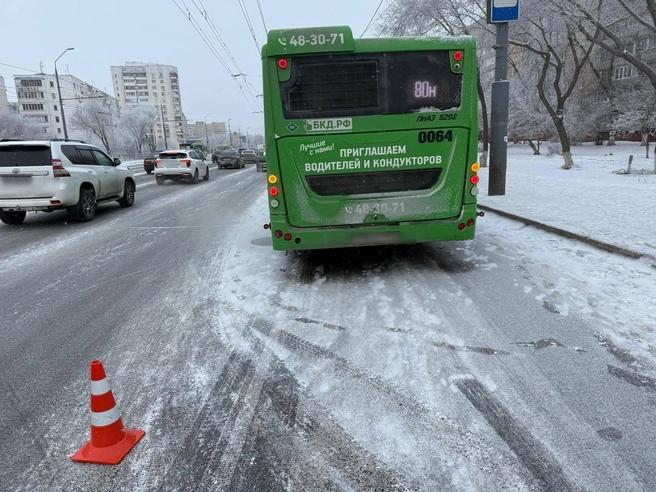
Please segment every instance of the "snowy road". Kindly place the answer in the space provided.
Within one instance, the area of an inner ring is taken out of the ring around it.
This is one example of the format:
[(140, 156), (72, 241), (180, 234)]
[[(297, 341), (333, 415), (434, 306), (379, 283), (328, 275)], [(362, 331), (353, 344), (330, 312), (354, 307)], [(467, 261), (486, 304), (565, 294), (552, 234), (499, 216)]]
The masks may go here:
[[(154, 176), (139, 176), (136, 203), (132, 209), (104, 205), (90, 224), (64, 224), (65, 214), (31, 215), (22, 227), (0, 227), (2, 287), (0, 307), (0, 490), (149, 490), (322, 491), (326, 490), (525, 491), (647, 491), (656, 489), (656, 426), (656, 382), (652, 360), (615, 345), (604, 330), (616, 322), (650, 322), (643, 313), (609, 309), (614, 291), (564, 273), (573, 265), (618, 265), (611, 283), (631, 278), (655, 280), (648, 266), (488, 215), (480, 222), (474, 242), (286, 254), (272, 251), (262, 224), (267, 221), (264, 175), (249, 167), (238, 171), (213, 171), (209, 183), (153, 185)], [(144, 438), (118, 467), (71, 463), (70, 456), (89, 438), (89, 362), (101, 358), (126, 426), (147, 431)]]

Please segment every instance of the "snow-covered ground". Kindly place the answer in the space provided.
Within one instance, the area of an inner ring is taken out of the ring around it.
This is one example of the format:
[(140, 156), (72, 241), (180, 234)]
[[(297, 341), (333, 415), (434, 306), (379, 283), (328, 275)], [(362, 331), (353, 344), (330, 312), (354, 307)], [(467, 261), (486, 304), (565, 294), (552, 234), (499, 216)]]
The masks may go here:
[[(481, 192), (478, 198), (479, 203), (567, 230), (640, 253), (656, 256), (656, 229), (653, 225), (652, 216), (656, 202), (656, 177), (653, 173), (655, 160), (645, 158), (645, 149), (634, 142), (621, 142), (614, 146), (597, 146), (590, 144), (573, 147), (574, 169), (562, 170), (563, 160), (561, 156), (534, 156), (532, 150), (525, 144), (510, 144), (508, 148), (508, 160), (506, 180), (506, 194), (502, 196), (488, 196), (488, 168), (481, 169)], [(618, 175), (617, 171), (626, 170), (629, 156), (633, 154), (632, 170), (648, 170), (651, 174), (635, 173)], [(546, 153), (548, 144), (542, 144), (541, 153)]]
[[(641, 358), (652, 370), (656, 369), (656, 235), (653, 217), (656, 200), (656, 176), (653, 172), (655, 160), (645, 158), (645, 149), (637, 143), (622, 142), (610, 147), (587, 144), (572, 148), (576, 168), (569, 170), (562, 170), (562, 156), (534, 156), (530, 147), (521, 144), (509, 145), (505, 196), (488, 196), (488, 168), (481, 169), (479, 204), (507, 212), (645, 255), (638, 261), (613, 254), (596, 253), (594, 248), (574, 246), (576, 242), (547, 233), (537, 236), (531, 232), (532, 227), (509, 220), (500, 221), (505, 226), (491, 233), (501, 239), (510, 239), (521, 253), (540, 262), (546, 278), (558, 278), (554, 284), (545, 285), (550, 297), (559, 300), (558, 311), (565, 316), (569, 311), (598, 321), (600, 342), (604, 338)], [(632, 170), (645, 169), (651, 173), (617, 174), (626, 169), (629, 155), (634, 155)], [(490, 215), (479, 219), (477, 242), (490, 224)], [(541, 149), (546, 152), (547, 144)]]

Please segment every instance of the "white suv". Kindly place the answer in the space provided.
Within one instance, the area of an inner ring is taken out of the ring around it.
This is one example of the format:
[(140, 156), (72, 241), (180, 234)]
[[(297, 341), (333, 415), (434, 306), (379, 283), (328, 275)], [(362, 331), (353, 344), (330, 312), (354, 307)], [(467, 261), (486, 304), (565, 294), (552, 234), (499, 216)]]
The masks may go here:
[(131, 207), (134, 202), (136, 188), (133, 173), (128, 169), (118, 167), (120, 160), (111, 158), (98, 147), (80, 141), (66, 140), (38, 141), (0, 140), (0, 220), (6, 224), (22, 224), (28, 211), (41, 211), (50, 212), (63, 208), (80, 221), (88, 221), (94, 218), (97, 204), (109, 201), (117, 201), (123, 207)]
[(198, 183), (200, 175), (205, 181), (209, 180), (209, 165), (206, 161), (204, 156), (200, 155), (196, 150), (167, 150), (160, 153), (158, 158), (155, 162), (155, 175), (157, 184), (164, 184), (165, 180), (168, 179), (176, 181), (189, 180), (193, 183)]

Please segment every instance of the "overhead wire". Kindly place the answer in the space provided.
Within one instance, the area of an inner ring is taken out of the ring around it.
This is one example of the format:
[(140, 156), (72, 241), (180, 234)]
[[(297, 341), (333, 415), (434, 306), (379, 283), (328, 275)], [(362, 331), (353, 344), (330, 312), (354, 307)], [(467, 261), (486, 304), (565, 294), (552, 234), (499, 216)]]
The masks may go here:
[[(210, 27), (215, 36), (226, 53), (232, 62), (236, 71), (236, 75), (231, 73), (233, 78), (242, 75), (246, 76), (241, 68), (219, 32), (203, 4), (202, 0), (198, 0), (200, 7), (196, 4), (196, 0), (191, 0)], [(244, 79), (249, 89), (249, 91), (256, 102), (256, 106), (260, 104), (257, 101), (257, 94), (259, 91), (252, 85), (248, 79)]]
[[(253, 102), (257, 103), (256, 97), (251, 92), (246, 90), (242, 84), (234, 77), (227, 63), (222, 57), (212, 42), (206, 34), (185, 3), (184, 0), (180, 0), (186, 11), (180, 6), (176, 0), (172, 0), (175, 5), (190, 22), (196, 31), (222, 66), (235, 82), (242, 94), (253, 111), (257, 111), (256, 107), (253, 104)], [(252, 100), (247, 96), (250, 95)]]
[(260, 13), (260, 15), (263, 25), (265, 32), (265, 36), (267, 32), (268, 34), (268, 28), (267, 28), (263, 12), (260, 0), (256, 0), (257, 5)]
[(258, 54), (260, 54), (260, 49), (259, 44), (257, 40), (249, 14), (246, 6), (244, 0), (237, 0), (240, 6), (243, 15), (245, 19), (251, 33), (253, 39), (255, 43)]
[(374, 21), (374, 20), (384, 1), (385, 0), (381, 0), (378, 6), (375, 11), (366, 27), (360, 36), (360, 38), (362, 38)]

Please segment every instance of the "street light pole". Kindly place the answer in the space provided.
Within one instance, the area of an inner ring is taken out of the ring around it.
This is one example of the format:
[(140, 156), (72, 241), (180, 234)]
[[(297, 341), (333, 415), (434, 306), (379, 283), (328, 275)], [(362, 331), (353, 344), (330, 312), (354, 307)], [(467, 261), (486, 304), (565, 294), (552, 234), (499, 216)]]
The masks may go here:
[(230, 117), (228, 120), (228, 124), (229, 142), (230, 148), (232, 148), (232, 136), (230, 123), (231, 119)]
[(59, 57), (57, 57), (54, 63), (56, 80), (59, 98), (59, 102), (62, 120), (62, 124), (64, 132), (64, 137), (67, 141), (68, 137), (67, 130), (65, 119), (65, 113), (64, 111), (60, 85), (57, 68), (57, 61), (68, 51), (75, 49), (71, 47), (64, 50)]
[(164, 134), (165, 150), (169, 149), (168, 148), (168, 144), (166, 134), (166, 130), (163, 113), (162, 106), (162, 104), (160, 104), (160, 112), (162, 124), (163, 134)]

